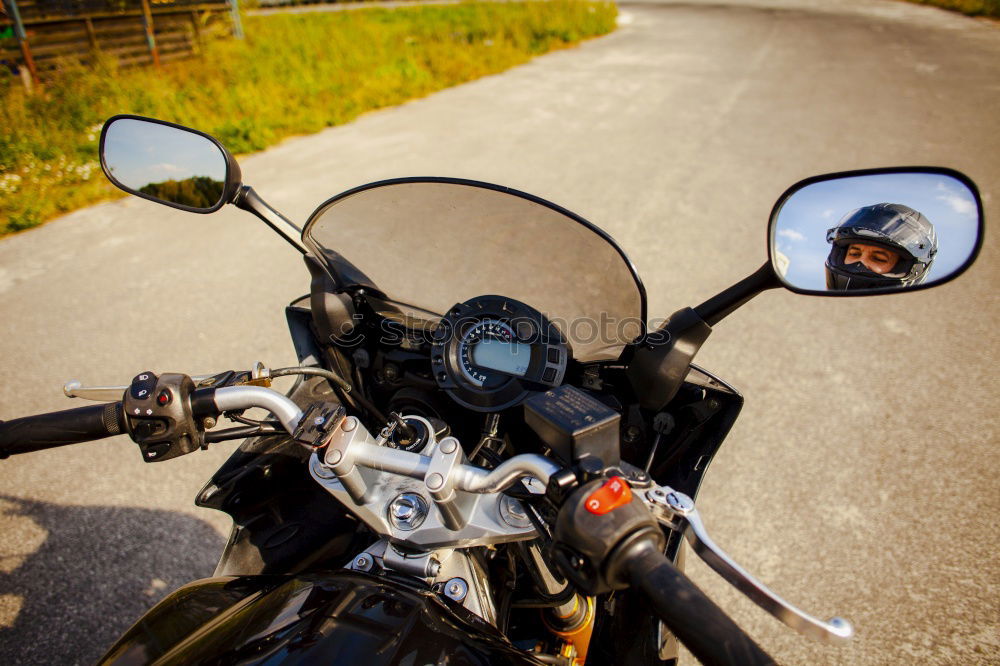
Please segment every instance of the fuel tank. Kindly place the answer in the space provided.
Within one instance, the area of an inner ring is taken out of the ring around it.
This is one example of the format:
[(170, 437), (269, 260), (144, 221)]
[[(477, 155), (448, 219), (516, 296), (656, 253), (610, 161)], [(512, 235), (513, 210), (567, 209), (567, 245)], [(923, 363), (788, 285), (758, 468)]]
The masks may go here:
[(101, 664), (181, 663), (186, 664), (344, 664), (361, 666), (447, 664), (451, 665), (540, 664), (526, 653), (513, 647), (496, 629), (456, 603), (412, 582), (345, 570), (289, 576), (252, 576), (211, 578), (189, 583), (162, 600), (125, 633), (101, 660)]

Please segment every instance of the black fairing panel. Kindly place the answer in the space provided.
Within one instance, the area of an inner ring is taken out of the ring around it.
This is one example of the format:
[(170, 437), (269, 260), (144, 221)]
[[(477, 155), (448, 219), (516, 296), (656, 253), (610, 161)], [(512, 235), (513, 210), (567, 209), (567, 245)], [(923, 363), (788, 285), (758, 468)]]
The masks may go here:
[[(311, 478), (308, 469), (309, 452), (284, 434), (245, 440), (197, 496), (196, 505), (225, 512), (233, 518), (233, 529), (215, 572), (215, 576), (295, 573), (320, 563), (336, 567), (371, 540), (355, 545), (359, 522)], [(285, 311), (299, 364), (316, 366), (322, 356), (311, 328), (311, 312), (294, 304)], [(288, 396), (304, 410), (310, 403), (337, 400), (330, 385), (324, 378), (308, 377), (296, 384)]]
[[(225, 512), (233, 518), (233, 529), (216, 571), (216, 576), (235, 575), (296, 573), (327, 559), (337, 565), (351, 551), (358, 523), (341, 505), (311, 478), (308, 469), (309, 452), (285, 435), (274, 435), (246, 440), (214, 475), (195, 500), (197, 505)], [(290, 396), (301, 407), (317, 401), (335, 399), (323, 378), (311, 378), (298, 384)]]
[(363, 666), (441, 664), (460, 665), (539, 664), (509, 644), (494, 628), (461, 607), (423, 588), (400, 580), (383, 578), (341, 569), (333, 572), (295, 576), (257, 576), (213, 578), (191, 583), (169, 595), (137, 622), (108, 652), (101, 664), (183, 663), (188, 664), (357, 664)]

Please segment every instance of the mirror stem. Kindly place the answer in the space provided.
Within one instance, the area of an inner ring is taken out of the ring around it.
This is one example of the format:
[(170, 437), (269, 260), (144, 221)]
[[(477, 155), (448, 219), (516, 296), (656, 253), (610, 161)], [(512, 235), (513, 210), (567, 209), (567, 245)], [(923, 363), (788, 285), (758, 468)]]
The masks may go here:
[(762, 291), (782, 286), (772, 268), (770, 262), (766, 262), (762, 267), (749, 276), (694, 308), (695, 312), (710, 326), (713, 326)]
[(280, 235), (302, 253), (306, 254), (307, 250), (300, 240), (302, 230), (269, 205), (249, 186), (243, 185), (233, 202), (239, 208), (251, 212)]

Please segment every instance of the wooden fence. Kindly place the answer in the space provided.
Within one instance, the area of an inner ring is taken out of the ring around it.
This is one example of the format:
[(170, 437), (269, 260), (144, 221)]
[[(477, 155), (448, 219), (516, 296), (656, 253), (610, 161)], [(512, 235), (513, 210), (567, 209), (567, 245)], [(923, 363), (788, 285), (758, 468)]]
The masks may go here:
[(198, 52), (204, 40), (227, 35), (243, 36), (236, 0), (2, 0), (3, 6), (0, 16), (0, 72), (20, 73), (27, 86), (49, 76), (66, 58), (89, 64), (97, 53), (115, 58), (120, 66), (147, 64), (158, 66), (162, 62), (185, 57)]

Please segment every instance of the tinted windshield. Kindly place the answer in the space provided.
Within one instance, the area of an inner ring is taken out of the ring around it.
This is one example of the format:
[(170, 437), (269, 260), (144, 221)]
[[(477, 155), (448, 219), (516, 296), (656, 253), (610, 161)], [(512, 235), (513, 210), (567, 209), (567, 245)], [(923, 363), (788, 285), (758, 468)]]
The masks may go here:
[(629, 262), (610, 238), (573, 214), (528, 195), (468, 181), (406, 180), (375, 184), (342, 195), (320, 206), (307, 223), (302, 236), (342, 285), (373, 285), (389, 298), (442, 314), (455, 304), (482, 295), (503, 295), (532, 306), (551, 319), (569, 339), (575, 358), (584, 361), (616, 359), (624, 346), (641, 333), (645, 315), (645, 293)]

